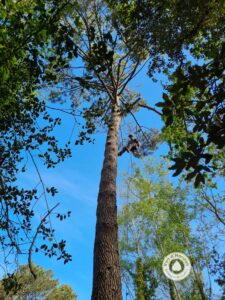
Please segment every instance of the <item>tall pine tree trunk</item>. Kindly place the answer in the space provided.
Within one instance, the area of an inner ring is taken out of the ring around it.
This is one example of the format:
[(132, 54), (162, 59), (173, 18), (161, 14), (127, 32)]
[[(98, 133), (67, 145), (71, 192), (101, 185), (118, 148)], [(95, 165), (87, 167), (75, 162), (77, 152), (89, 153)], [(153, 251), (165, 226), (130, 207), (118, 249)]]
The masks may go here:
[(116, 110), (112, 115), (111, 125), (109, 127), (106, 141), (103, 166), (102, 170), (98, 197), (96, 231), (95, 237), (94, 252), (93, 286), (92, 293), (92, 300), (122, 300), (122, 294), (120, 270), (118, 242), (118, 229), (117, 216), (116, 193), (117, 164), (118, 154), (118, 132), (121, 118), (118, 112)]

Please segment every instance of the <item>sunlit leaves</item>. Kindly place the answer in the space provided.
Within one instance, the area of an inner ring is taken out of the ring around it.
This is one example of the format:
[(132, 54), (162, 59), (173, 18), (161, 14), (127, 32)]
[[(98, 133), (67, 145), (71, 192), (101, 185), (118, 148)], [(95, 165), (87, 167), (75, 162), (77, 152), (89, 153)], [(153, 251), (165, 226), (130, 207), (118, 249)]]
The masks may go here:
[(59, 299), (76, 300), (76, 296), (72, 289), (67, 285), (63, 285), (59, 286), (59, 281), (53, 278), (53, 272), (50, 270), (46, 270), (40, 267), (41, 266), (32, 265), (33, 270), (37, 274), (37, 278), (34, 279), (27, 265), (20, 265), (17, 271), (13, 274), (9, 274), (1, 280), (0, 285), (0, 298), (2, 299), (9, 300), (13, 298), (23, 297), (24, 299), (33, 297), (38, 298), (44, 298), (48, 300), (55, 299), (53, 300)]
[[(119, 224), (120, 248), (122, 264), (121, 264), (125, 280), (130, 283), (129, 288), (133, 288), (138, 295), (142, 295), (148, 290), (152, 297), (158, 292), (157, 287), (167, 290), (168, 283), (162, 271), (162, 262), (166, 254), (175, 251), (180, 251), (184, 253), (187, 251), (192, 253), (195, 264), (204, 264), (202, 247), (199, 242), (197, 237), (193, 236), (190, 225), (194, 219), (195, 215), (188, 206), (190, 190), (179, 182), (178, 186), (174, 188), (167, 175), (168, 170), (167, 162), (159, 159), (156, 164), (152, 158), (145, 163), (143, 168), (136, 168), (133, 172), (131, 176), (126, 177), (122, 188), (121, 196), (124, 201), (122, 208), (119, 213)], [(179, 292), (184, 292), (186, 288), (182, 287)], [(194, 286), (194, 284), (191, 280), (190, 284)], [(178, 165), (183, 162), (177, 161)], [(190, 288), (186, 291), (190, 293)]]

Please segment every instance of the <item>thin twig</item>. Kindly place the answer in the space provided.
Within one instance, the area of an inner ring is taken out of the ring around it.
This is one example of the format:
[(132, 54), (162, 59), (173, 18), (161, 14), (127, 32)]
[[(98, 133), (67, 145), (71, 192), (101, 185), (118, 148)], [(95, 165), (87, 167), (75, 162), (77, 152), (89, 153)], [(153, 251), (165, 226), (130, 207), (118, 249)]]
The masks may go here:
[(145, 108), (154, 112), (161, 116), (163, 115), (163, 114), (154, 108), (144, 104), (138, 104), (139, 107)]
[(39, 230), (42, 225), (46, 220), (46, 219), (57, 206), (59, 206), (59, 203), (56, 204), (56, 205), (49, 210), (48, 211), (44, 217), (42, 219), (36, 230), (36, 232), (32, 240), (28, 253), (28, 265), (31, 273), (36, 280), (37, 276), (34, 271), (32, 265), (32, 252), (34, 244), (39, 232)]
[[(53, 110), (54, 110), (66, 113), (67, 114), (74, 116), (75, 115), (71, 112), (65, 111), (67, 110), (56, 108), (51, 107), (47, 105), (46, 104), (46, 108)], [(73, 110), (72, 108), (71, 110)]]
[[(132, 111), (129, 112), (133, 118), (140, 129), (140, 130), (147, 141), (148, 143), (149, 141), (149, 139), (146, 135), (142, 128), (142, 127), (138, 121), (136, 117), (133, 113)], [(125, 103), (121, 100), (123, 104)]]
[(119, 93), (118, 94), (119, 97), (123, 92), (127, 85), (132, 79), (135, 75), (135, 73), (139, 64), (139, 62), (137, 62), (133, 69), (128, 76), (127, 76), (125, 80), (126, 80), (121, 89)]

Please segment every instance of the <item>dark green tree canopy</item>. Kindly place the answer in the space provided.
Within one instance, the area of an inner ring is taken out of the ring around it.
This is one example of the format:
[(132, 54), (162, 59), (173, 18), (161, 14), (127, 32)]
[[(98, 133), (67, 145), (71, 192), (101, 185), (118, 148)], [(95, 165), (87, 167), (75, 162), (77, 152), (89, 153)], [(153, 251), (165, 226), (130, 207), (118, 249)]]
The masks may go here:
[(131, 48), (136, 59), (144, 54), (148, 56), (150, 60), (150, 66), (149, 70), (151, 75), (152, 66), (158, 65), (160, 67), (164, 66), (168, 59), (173, 65), (184, 58), (184, 51), (190, 47), (190, 44), (194, 44), (202, 38), (209, 37), (212, 31), (217, 32), (218, 26), (223, 26), (224, 10), (223, 1), (206, 1), (200, 0), (196, 1), (190, 0), (183, 1), (179, 0), (173, 1), (144, 0), (138, 1), (132, 0), (112, 1), (108, 0), (107, 2), (111, 8), (115, 18), (115, 23), (121, 35), (125, 39), (127, 46)]
[(18, 271), (14, 275), (9, 278), (3, 278), (0, 283), (0, 300), (25, 299), (34, 300), (38, 299), (53, 300), (76, 300), (77, 298), (71, 287), (67, 285), (59, 285), (59, 281), (53, 278), (53, 272), (50, 270), (46, 270), (39, 266), (33, 265), (33, 268), (38, 278), (34, 279), (27, 265), (20, 265)]

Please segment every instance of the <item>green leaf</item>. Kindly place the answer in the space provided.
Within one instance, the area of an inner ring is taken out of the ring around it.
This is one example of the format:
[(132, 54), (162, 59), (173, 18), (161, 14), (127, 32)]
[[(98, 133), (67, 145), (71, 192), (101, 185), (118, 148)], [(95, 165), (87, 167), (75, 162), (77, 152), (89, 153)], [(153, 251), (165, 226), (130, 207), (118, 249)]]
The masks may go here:
[(159, 102), (155, 104), (157, 107), (164, 107), (165, 105), (165, 103), (163, 102)]
[(162, 98), (163, 96), (163, 99), (167, 102), (171, 102), (170, 98), (169, 97), (166, 93), (163, 93)]
[(202, 183), (204, 184), (205, 182), (205, 178), (203, 174), (201, 173), (199, 173), (196, 177), (194, 185), (196, 189), (197, 188), (198, 188), (201, 182)]
[(198, 171), (194, 171), (188, 174), (187, 175), (185, 178), (186, 180), (190, 180), (196, 176), (197, 172)]

